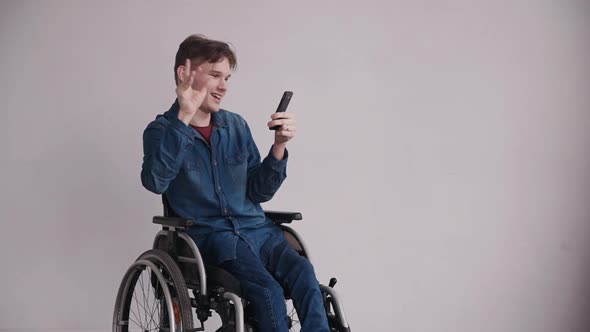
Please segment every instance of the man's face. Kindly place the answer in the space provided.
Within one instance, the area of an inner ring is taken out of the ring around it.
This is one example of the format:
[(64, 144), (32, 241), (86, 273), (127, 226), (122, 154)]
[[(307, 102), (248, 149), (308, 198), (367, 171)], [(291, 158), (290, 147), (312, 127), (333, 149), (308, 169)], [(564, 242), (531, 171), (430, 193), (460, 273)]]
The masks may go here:
[(228, 81), (231, 75), (231, 71), (228, 59), (224, 57), (221, 61), (213, 63), (208, 62), (204, 62), (195, 67), (191, 66), (192, 70), (196, 69), (196, 73), (192, 88), (198, 90), (205, 88), (207, 89), (207, 94), (199, 109), (206, 113), (211, 113), (219, 111), (221, 102), (227, 91)]

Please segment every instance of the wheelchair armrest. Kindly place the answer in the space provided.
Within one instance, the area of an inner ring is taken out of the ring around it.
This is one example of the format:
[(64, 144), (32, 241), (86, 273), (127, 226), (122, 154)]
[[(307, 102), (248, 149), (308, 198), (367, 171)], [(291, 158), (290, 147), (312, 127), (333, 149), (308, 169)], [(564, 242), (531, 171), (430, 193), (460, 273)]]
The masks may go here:
[(163, 226), (173, 227), (183, 229), (183, 228), (187, 228), (193, 225), (193, 220), (189, 219), (182, 218), (176, 217), (172, 217), (154, 216), (153, 219), (153, 223), (162, 225)]
[(294, 212), (274, 211), (264, 211), (266, 217), (267, 217), (272, 220), (275, 224), (290, 223), (294, 220), (302, 220), (302, 214), (298, 212)]

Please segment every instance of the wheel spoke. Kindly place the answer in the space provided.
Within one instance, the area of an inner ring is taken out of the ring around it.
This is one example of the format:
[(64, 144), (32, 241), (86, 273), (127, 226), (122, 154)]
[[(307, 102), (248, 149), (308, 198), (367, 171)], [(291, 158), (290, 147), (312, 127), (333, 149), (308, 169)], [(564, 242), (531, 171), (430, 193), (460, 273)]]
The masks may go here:
[(292, 301), (287, 301), (288, 315), (287, 313), (290, 322), (290, 326), (289, 331), (295, 332), (300, 331), (300, 321), (298, 320), (298, 316), (296, 310)]
[[(154, 319), (154, 315), (156, 311), (156, 309), (158, 309), (158, 303), (156, 303), (156, 299), (154, 295), (154, 307), (150, 312), (150, 321), (148, 325), (148, 327), (151, 326), (152, 321), (156, 326), (154, 327), (157, 328), (162, 324), (162, 323), (160, 319), (162, 317), (158, 316), (158, 323), (156, 323)], [(159, 284), (156, 284), (156, 288), (158, 285)], [(159, 315), (159, 311), (158, 310), (158, 315)]]
[[(150, 305), (151, 300), (150, 300), (149, 296), (151, 292), (149, 291), (152, 287), (152, 279), (154, 275), (153, 271), (149, 268), (149, 274), (148, 272), (147, 277), (149, 281), (146, 288), (147, 288), (147, 294), (145, 299), (146, 309), (146, 313), (145, 311), (147, 324), (146, 328), (151, 331), (154, 322), (153, 317), (153, 311)], [(156, 288), (158, 285), (159, 280), (156, 280)]]
[[(138, 306), (138, 309), (143, 309), (144, 313), (148, 311), (147, 310), (145, 306), (144, 306), (140, 303), (139, 302), (135, 297), (135, 296), (134, 294), (134, 299), (136, 299), (136, 302)], [(139, 318), (141, 318), (141, 314), (138, 315), (140, 315)], [(142, 308), (139, 308), (140, 307)], [(138, 311), (139, 313), (139, 310)]]
[[(134, 311), (132, 307), (130, 307), (130, 314), (128, 318), (131, 321), (135, 323), (138, 327), (143, 328), (142, 324), (138, 323), (142, 320), (138, 317), (138, 314)], [(131, 313), (134, 316), (135, 320), (131, 317)]]
[[(143, 327), (138, 322), (134, 320), (130, 317), (129, 316), (129, 321), (134, 323), (139, 327), (143, 329)], [(137, 319), (137, 316), (136, 317)]]
[[(130, 306), (130, 312), (133, 313), (137, 321), (142, 321), (141, 319), (140, 306), (141, 306), (139, 302), (139, 301), (135, 295), (135, 288), (134, 286), (133, 293), (133, 301), (134, 299), (138, 310), (138, 314), (137, 312), (136, 314)], [(136, 323), (139, 327), (143, 329), (144, 327), (143, 325), (137, 322)]]
[[(150, 323), (153, 322), (156, 324), (154, 319), (154, 315), (159, 307), (159, 305), (155, 298), (154, 296), (154, 307), (150, 313)], [(158, 322), (156, 326), (158, 327), (162, 324), (161, 320), (161, 316), (159, 316), (159, 315), (160, 313), (158, 309), (158, 318), (159, 317)]]
[[(147, 294), (146, 305), (148, 310), (150, 314), (150, 320), (147, 325), (148, 330), (151, 325), (153, 318), (153, 312), (150, 307), (149, 304), (150, 291), (152, 287), (151, 288), (152, 284), (151, 279), (153, 272), (152, 273), (150, 269), (150, 273), (148, 273), (148, 280), (150, 281), (147, 288)], [(154, 293), (154, 299), (155, 297), (155, 291)], [(157, 288), (157, 284), (156, 282), (156, 286)]]
[[(148, 302), (146, 295), (145, 289), (144, 274), (142, 273), (138, 280), (139, 281), (134, 289), (134, 290), (138, 287), (141, 289), (142, 299), (141, 303), (136, 294), (135, 290), (133, 295), (137, 308), (137, 313), (130, 308), (130, 311), (135, 317), (138, 321), (144, 321), (144, 325), (134, 321), (141, 329), (146, 329), (151, 330), (152, 323), (156, 324), (154, 321), (154, 313), (157, 308), (152, 309)], [(147, 274), (151, 277), (151, 270), (148, 268), (146, 268)], [(149, 289), (151, 287), (151, 283), (149, 283), (148, 290), (148, 294), (150, 294)], [(144, 313), (143, 320), (141, 318), (141, 310)], [(155, 328), (159, 328), (159, 324)], [(147, 319), (149, 314), (149, 320)]]
[[(147, 325), (147, 317), (146, 312), (147, 310), (145, 306), (146, 302), (145, 298), (144, 279), (144, 274), (142, 273), (139, 280), (140, 282), (140, 287), (143, 297), (143, 303), (142, 307), (144, 312), (144, 320), (146, 323)], [(149, 267), (146, 267), (145, 271), (150, 271)], [(147, 328), (147, 326), (144, 326), (144, 328)]]
[[(158, 318), (158, 323), (154, 322), (155, 305), (153, 309), (152, 308), (149, 304), (149, 300), (150, 290), (152, 287), (151, 278), (153, 273), (150, 268), (148, 275), (148, 278), (150, 281), (147, 288), (147, 293), (148, 298), (146, 298), (146, 309), (145, 307), (147, 325), (146, 328), (150, 331), (154, 325), (153, 329), (155, 329), (157, 329), (161, 324), (160, 320)], [(155, 289), (157, 289), (159, 285), (159, 280), (156, 280), (156, 281)], [(155, 291), (154, 289), (154, 303), (156, 300)], [(147, 316), (149, 313), (149, 321), (147, 321)]]

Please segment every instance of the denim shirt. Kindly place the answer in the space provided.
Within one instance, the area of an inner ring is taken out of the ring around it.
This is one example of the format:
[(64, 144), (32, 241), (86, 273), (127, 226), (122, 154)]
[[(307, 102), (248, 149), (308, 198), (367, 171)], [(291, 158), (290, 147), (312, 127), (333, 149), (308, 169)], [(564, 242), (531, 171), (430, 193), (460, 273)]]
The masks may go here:
[(246, 121), (237, 114), (224, 110), (213, 113), (211, 119), (213, 126), (209, 143), (195, 130), (178, 119), (179, 105), (176, 100), (169, 110), (149, 124), (143, 133), (144, 155), (141, 176), (143, 186), (150, 191), (159, 194), (165, 193), (172, 209), (178, 216), (193, 220), (195, 225), (186, 231), (197, 243), (206, 261), (213, 264), (218, 264), (229, 259), (235, 259), (235, 249), (238, 237), (244, 238), (256, 253), (260, 243), (272, 227), (272, 222), (266, 218), (260, 203), (271, 199), (286, 177), (287, 151), (282, 161), (277, 160), (270, 151), (265, 159), (261, 162), (261, 158)]

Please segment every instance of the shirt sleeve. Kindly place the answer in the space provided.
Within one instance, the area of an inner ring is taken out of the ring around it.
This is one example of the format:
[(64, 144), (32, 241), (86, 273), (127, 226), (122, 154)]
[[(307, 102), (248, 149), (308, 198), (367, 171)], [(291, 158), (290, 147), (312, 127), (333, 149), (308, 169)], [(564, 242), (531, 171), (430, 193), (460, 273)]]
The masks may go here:
[(272, 146), (262, 163), (259, 151), (252, 137), (251, 132), (244, 120), (244, 124), (247, 136), (248, 162), (248, 181), (247, 194), (252, 201), (256, 203), (262, 203), (270, 200), (278, 190), (287, 176), (286, 172), (288, 157), (288, 152), (286, 149), (283, 160), (277, 160), (272, 153)]
[(144, 154), (141, 175), (141, 180), (144, 187), (153, 193), (160, 194), (166, 191), (170, 183), (178, 174), (189, 144), (192, 138), (192, 130), (181, 121), (175, 118), (170, 121), (162, 117), (148, 125), (143, 134), (143, 146)]

